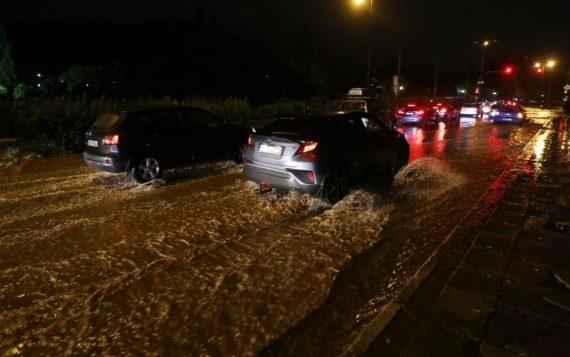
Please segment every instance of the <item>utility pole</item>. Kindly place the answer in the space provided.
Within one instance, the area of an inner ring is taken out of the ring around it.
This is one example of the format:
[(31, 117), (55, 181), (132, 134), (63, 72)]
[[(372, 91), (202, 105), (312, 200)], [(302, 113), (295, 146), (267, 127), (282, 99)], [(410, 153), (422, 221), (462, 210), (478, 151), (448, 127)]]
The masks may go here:
[(484, 76), (485, 72), (485, 57), (487, 46), (488, 48), (492, 41), (494, 43), (498, 41), (495, 40), (493, 41), (487, 40), (485, 40), (481, 41), (477, 41), (473, 44), (480, 45), (482, 50), (481, 53), (481, 57), (480, 74), (477, 83), (475, 92), (477, 100), (479, 100), (480, 95), (479, 90), (480, 92), (480, 86)]
[[(402, 50), (403, 42), (402, 35), (400, 35), (399, 41), (399, 45), (397, 55), (397, 71), (396, 75), (398, 86), (400, 85), (400, 80), (402, 65)], [(404, 0), (401, 0), (400, 5), (400, 24), (403, 24), (404, 16)], [(395, 88), (394, 90), (395, 98), (395, 107), (397, 108), (398, 104), (399, 94), (399, 88)]]
[(374, 0), (370, 0), (369, 13), (368, 36), (368, 61), (367, 80), (367, 84), (368, 88), (372, 88), (372, 68), (373, 48), (373, 41), (372, 37), (373, 37), (372, 31), (373, 19), (373, 12)]
[(440, 50), (436, 49), (435, 69), (434, 77), (433, 96), (434, 100), (437, 96), (438, 83), (439, 69), (439, 51)]

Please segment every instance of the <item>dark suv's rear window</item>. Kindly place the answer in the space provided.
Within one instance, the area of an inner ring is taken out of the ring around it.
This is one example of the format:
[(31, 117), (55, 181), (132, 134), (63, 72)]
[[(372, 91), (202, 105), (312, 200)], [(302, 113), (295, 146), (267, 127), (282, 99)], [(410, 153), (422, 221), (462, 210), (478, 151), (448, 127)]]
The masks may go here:
[(119, 121), (121, 117), (120, 115), (112, 113), (107, 113), (103, 114), (97, 119), (93, 125), (94, 128), (99, 129), (110, 129), (116, 126)]

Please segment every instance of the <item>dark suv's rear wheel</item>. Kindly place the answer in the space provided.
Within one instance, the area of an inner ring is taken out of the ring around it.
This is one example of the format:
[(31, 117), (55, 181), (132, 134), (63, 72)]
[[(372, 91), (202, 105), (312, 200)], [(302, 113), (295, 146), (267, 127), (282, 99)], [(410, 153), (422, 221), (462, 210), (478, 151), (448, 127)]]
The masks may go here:
[(350, 176), (348, 172), (344, 171), (335, 171), (325, 178), (323, 186), (321, 190), (321, 198), (326, 202), (332, 205), (336, 203), (344, 198), (348, 192), (350, 187)]
[(145, 155), (140, 158), (136, 160), (131, 170), (134, 178), (138, 183), (145, 183), (161, 177), (163, 172), (163, 168), (161, 162), (156, 158), (152, 156)]

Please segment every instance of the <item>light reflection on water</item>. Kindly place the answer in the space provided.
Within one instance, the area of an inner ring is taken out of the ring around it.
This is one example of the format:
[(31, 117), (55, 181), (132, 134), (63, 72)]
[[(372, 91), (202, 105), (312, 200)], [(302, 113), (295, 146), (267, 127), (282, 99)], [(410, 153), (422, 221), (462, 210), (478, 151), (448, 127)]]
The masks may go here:
[(476, 124), (477, 126), (477, 119), (473, 117), (460, 117), (460, 127), (474, 127)]

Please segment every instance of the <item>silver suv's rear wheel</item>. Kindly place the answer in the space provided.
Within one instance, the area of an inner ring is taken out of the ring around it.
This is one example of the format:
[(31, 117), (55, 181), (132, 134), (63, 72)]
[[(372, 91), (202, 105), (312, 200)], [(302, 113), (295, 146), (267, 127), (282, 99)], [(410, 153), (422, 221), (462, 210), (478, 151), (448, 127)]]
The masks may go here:
[(340, 171), (335, 171), (325, 178), (323, 186), (321, 190), (321, 198), (326, 202), (332, 205), (336, 203), (344, 198), (348, 192), (350, 187), (350, 176), (348, 172)]
[(162, 166), (159, 160), (154, 157), (148, 156), (144, 156), (136, 161), (132, 168), (132, 173), (135, 180), (139, 183), (144, 183), (161, 177), (163, 170)]

